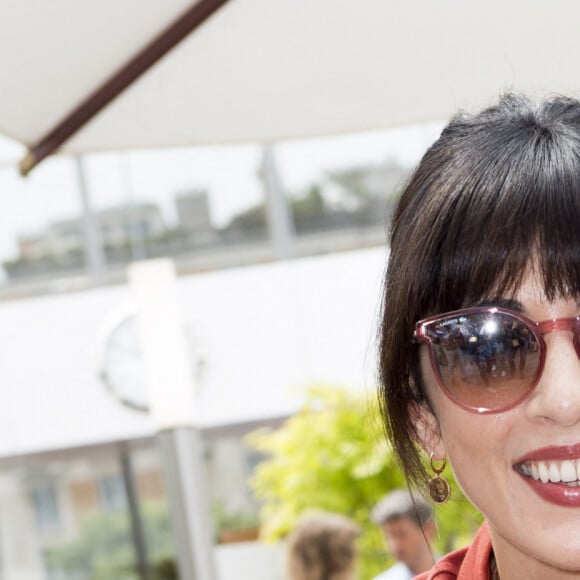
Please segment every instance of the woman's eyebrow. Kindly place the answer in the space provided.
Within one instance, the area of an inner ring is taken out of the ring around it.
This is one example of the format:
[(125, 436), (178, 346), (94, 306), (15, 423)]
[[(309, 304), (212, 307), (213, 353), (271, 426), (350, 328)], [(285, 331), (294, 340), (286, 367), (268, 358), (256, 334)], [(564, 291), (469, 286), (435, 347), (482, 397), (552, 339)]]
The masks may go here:
[(497, 297), (483, 300), (476, 304), (477, 307), (488, 307), (493, 306), (508, 309), (517, 312), (522, 313), (524, 312), (524, 308), (521, 302), (511, 298)]

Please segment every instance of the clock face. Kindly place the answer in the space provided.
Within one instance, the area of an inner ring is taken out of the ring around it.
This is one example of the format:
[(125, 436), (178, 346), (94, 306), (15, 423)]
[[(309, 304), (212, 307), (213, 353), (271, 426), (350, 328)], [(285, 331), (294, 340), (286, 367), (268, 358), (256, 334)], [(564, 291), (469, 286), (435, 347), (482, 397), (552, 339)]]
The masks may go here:
[[(136, 312), (132, 310), (128, 310), (115, 318), (113, 323), (109, 325), (105, 336), (101, 358), (100, 378), (114, 397), (124, 405), (137, 411), (148, 413), (150, 409), (147, 395), (145, 363), (139, 343), (138, 324)], [(183, 331), (192, 363), (192, 369), (195, 376), (194, 384), (202, 387), (206, 366), (206, 358), (200, 337), (193, 338), (189, 325), (183, 323)]]
[(149, 408), (147, 398), (145, 365), (139, 343), (137, 327), (137, 318), (135, 313), (128, 313), (119, 319), (112, 327), (105, 340), (101, 372), (101, 377), (106, 386), (121, 403), (137, 411), (148, 412)]

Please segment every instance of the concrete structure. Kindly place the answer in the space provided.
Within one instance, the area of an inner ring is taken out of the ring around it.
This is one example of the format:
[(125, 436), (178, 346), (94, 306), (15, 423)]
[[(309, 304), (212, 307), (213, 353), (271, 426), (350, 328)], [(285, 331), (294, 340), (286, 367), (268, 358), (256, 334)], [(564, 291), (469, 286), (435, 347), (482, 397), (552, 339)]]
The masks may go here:
[[(153, 499), (159, 491), (159, 472), (152, 437), (153, 427), (148, 418), (122, 406), (105, 390), (98, 377), (104, 334), (110, 319), (132, 304), (128, 287), (123, 285), (67, 294), (0, 302), (0, 381), (3, 399), (0, 408), (0, 576), (8, 580), (70, 580), (65, 576), (47, 575), (46, 549), (76, 537), (83, 512), (117, 505), (119, 478), (118, 444), (125, 442), (133, 450), (135, 477), (143, 498)], [(258, 425), (273, 424), (296, 411), (303, 399), (303, 387), (318, 380), (358, 389), (374, 385), (374, 326), (379, 305), (379, 289), (386, 256), (383, 247), (179, 277), (179, 301), (199, 356), (202, 352), (205, 366), (197, 395), (199, 425), (207, 443), (207, 465), (215, 500), (221, 500), (229, 513), (249, 512), (255, 506), (247, 488), (247, 477), (258, 458), (241, 445), (240, 436)], [(245, 561), (255, 572), (235, 577), (235, 557), (241, 557), (235, 547), (219, 546), (216, 553), (220, 580), (282, 579), (282, 550), (251, 548)], [(58, 521), (60, 527), (49, 529), (51, 521)]]
[[(135, 236), (140, 236), (146, 239), (162, 235), (166, 230), (161, 211), (156, 205), (147, 203), (117, 206), (95, 213), (95, 219), (100, 229), (102, 241), (106, 248), (120, 248), (129, 246)], [(45, 232), (23, 236), (18, 239), (19, 258), (23, 260), (36, 260), (48, 258), (64, 259), (69, 255), (74, 253), (81, 254), (84, 247), (84, 231), (81, 217), (57, 221), (49, 224)]]
[(185, 231), (191, 232), (208, 230), (212, 229), (208, 192), (204, 190), (194, 190), (180, 193), (175, 196), (175, 202), (177, 211), (178, 223), (179, 228)]
[(178, 224), (178, 228), (181, 234), (185, 235), (189, 243), (194, 246), (208, 246), (218, 241), (218, 235), (212, 224), (209, 203), (209, 197), (207, 191), (201, 190), (194, 190), (180, 193), (175, 196), (175, 203), (177, 211)]

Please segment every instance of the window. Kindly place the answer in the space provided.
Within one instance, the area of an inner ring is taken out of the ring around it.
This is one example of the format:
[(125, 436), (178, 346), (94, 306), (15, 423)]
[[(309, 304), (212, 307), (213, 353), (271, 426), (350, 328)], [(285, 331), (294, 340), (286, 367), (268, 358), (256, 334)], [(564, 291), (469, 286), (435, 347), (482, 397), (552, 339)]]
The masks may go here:
[(120, 475), (109, 475), (100, 479), (98, 483), (100, 502), (104, 510), (111, 511), (116, 511), (125, 509), (127, 504), (126, 492), (124, 482)]
[(31, 493), (32, 501), (38, 526), (41, 530), (52, 529), (60, 525), (60, 517), (59, 508), (56, 490), (54, 485), (48, 484), (34, 488)]

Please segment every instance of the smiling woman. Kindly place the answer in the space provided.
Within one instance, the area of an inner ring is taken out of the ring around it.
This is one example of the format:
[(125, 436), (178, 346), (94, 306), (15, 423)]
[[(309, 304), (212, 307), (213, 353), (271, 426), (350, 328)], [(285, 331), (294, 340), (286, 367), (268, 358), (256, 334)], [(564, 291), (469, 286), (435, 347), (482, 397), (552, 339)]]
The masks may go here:
[(475, 580), (537, 580), (580, 578), (580, 537), (577, 532), (580, 511), (580, 196), (580, 102), (559, 96), (536, 105), (523, 96), (505, 95), (498, 104), (474, 116), (457, 115), (420, 162), (403, 193), (392, 224), (390, 257), (386, 276), (380, 350), (381, 397), (387, 430), (411, 484), (427, 487), (429, 478), (419, 449), (426, 453), (435, 472), (430, 484), (433, 496), (441, 484), (441, 464), (448, 460), (464, 492), (484, 515), (486, 521), (470, 547), (445, 557), (420, 578)]

